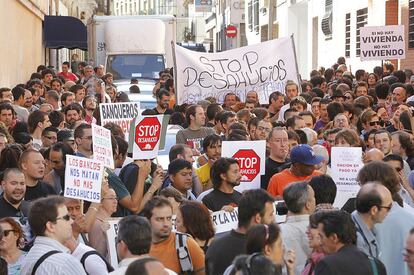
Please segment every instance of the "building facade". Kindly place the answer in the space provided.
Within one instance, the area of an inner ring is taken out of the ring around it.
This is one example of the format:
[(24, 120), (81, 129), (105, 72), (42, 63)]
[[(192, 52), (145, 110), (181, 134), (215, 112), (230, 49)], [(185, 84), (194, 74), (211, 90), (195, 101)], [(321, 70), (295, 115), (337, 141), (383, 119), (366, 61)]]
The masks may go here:
[(404, 61), (391, 60), (395, 65), (405, 69), (414, 58), (414, 54), (409, 46), (409, 22), (411, 13), (413, 46), (414, 46), (414, 1), (408, 0), (350, 0), (346, 1), (340, 0), (246, 0), (245, 10), (248, 15), (246, 33), (248, 44), (252, 44), (280, 37), (293, 36), (295, 43), (298, 67), (303, 79), (309, 79), (310, 70), (322, 67), (329, 67), (335, 63), (340, 56), (345, 56), (347, 64), (351, 65), (350, 70), (364, 69), (372, 71), (375, 66), (381, 65), (381, 61), (360, 61), (360, 28), (364, 26), (375, 26), (405, 24), (405, 28), (407, 44), (407, 55)]
[(65, 15), (74, 16), (80, 18), (82, 13), (86, 17), (92, 15), (96, 6), (95, 1), (87, 0), (12, 0), (8, 1), (0, 1), (0, 24), (2, 32), (8, 34), (0, 36), (0, 58), (2, 61), (0, 64), (0, 87), (12, 87), (29, 79), (31, 74), (36, 71), (37, 66), (41, 64), (51, 65), (57, 68), (59, 64), (64, 61), (69, 60), (72, 53), (78, 52), (79, 58), (82, 59), (84, 54), (82, 51), (70, 51), (66, 49), (54, 50), (45, 48), (43, 40), (43, 23), (45, 15)]

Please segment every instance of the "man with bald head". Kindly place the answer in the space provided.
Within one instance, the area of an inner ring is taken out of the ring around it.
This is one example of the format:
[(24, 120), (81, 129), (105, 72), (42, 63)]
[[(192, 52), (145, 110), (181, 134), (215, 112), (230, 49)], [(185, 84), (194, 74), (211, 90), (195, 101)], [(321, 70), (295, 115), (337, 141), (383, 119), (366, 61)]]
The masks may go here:
[(362, 186), (356, 197), (356, 209), (352, 214), (352, 218), (356, 226), (357, 232), (357, 244), (358, 248), (371, 257), (378, 258), (380, 253), (376, 236), (376, 230), (374, 229), (374, 225), (383, 221), (392, 207), (392, 197), (390, 192), (383, 184), (373, 182), (371, 183), (367, 183)]
[(384, 153), (380, 150), (376, 148), (371, 148), (373, 149), (368, 150), (365, 154), (363, 158), (364, 165), (372, 161), (380, 161), (385, 157)]

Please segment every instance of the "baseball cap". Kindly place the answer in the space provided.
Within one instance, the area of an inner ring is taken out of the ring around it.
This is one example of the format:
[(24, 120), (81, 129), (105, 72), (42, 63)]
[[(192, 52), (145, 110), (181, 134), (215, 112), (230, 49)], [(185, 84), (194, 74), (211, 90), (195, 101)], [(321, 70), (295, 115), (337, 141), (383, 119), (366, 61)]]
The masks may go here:
[(310, 146), (306, 144), (300, 144), (294, 147), (293, 147), (290, 154), (292, 163), (299, 163), (307, 165), (315, 165), (319, 164), (323, 160), (323, 156), (317, 156), (314, 152), (311, 146)]

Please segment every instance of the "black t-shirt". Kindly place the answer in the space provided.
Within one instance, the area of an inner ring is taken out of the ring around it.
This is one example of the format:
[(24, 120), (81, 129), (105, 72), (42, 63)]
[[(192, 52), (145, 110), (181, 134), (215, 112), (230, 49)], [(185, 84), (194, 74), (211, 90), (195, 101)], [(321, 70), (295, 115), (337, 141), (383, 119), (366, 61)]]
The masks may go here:
[(38, 198), (46, 197), (50, 195), (56, 195), (56, 193), (54, 189), (51, 185), (47, 183), (42, 181), (38, 181), (37, 185), (33, 187), (26, 186), (25, 201), (30, 201), (34, 200)]
[(205, 258), (205, 266), (207, 275), (219, 275), (223, 274), (227, 267), (231, 265), (235, 257), (242, 254), (245, 254), (246, 235), (239, 233), (233, 230), (226, 234), (221, 237), (217, 238), (212, 242), (207, 251)]
[(173, 112), (173, 110), (169, 109), (165, 109), (167, 110), (163, 113), (159, 113), (156, 107), (152, 109), (156, 112), (156, 115), (171, 115)]
[(265, 166), (265, 174), (261, 176), (261, 188), (265, 190), (267, 190), (268, 185), (271, 178), (274, 174), (278, 173), (287, 168), (291, 165), (290, 160), (285, 160), (285, 162), (279, 162), (275, 161), (269, 157), (269, 158), (266, 159)]
[(29, 203), (23, 200), (20, 205), (17, 209), (15, 207), (5, 200), (3, 196), (1, 196), (0, 201), (0, 218), (9, 217), (28, 217)]
[(209, 209), (214, 212), (217, 211), (221, 210), (223, 206), (228, 205), (230, 205), (234, 207), (237, 207), (242, 195), (241, 193), (235, 190), (232, 194), (225, 193), (217, 189), (215, 189), (212, 191), (203, 198), (202, 201), (206, 206)]

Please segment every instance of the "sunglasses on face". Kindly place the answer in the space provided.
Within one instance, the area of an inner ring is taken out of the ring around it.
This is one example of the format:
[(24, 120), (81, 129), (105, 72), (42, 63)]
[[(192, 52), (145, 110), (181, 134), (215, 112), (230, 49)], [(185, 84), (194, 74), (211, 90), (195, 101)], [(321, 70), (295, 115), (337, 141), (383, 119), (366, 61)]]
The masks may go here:
[(373, 121), (369, 123), (370, 126), (381, 125), (381, 122), (379, 121)]
[(4, 237), (8, 237), (11, 232), (15, 232), (16, 231), (12, 229), (10, 230), (5, 230), (3, 231)]

